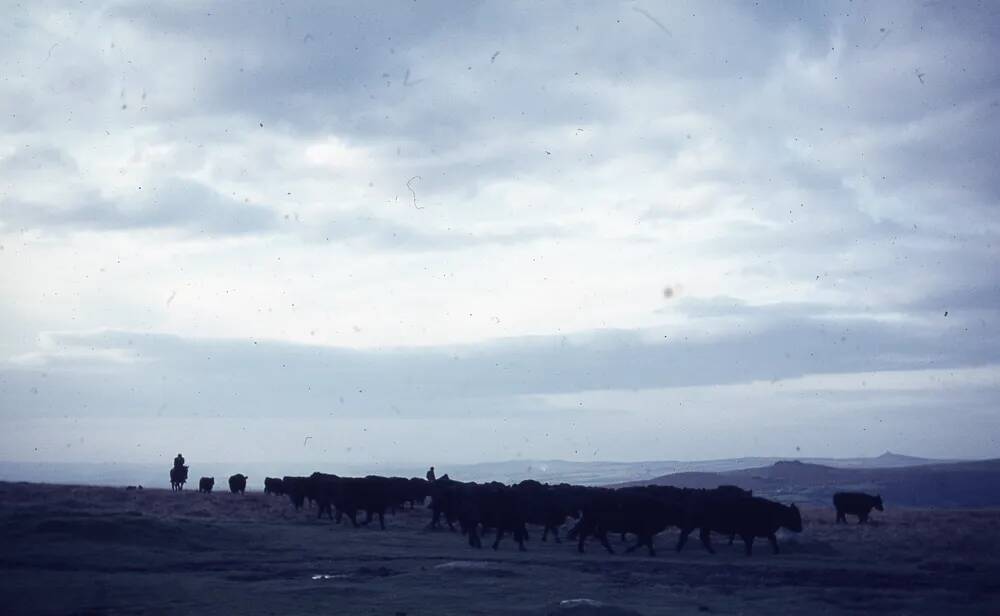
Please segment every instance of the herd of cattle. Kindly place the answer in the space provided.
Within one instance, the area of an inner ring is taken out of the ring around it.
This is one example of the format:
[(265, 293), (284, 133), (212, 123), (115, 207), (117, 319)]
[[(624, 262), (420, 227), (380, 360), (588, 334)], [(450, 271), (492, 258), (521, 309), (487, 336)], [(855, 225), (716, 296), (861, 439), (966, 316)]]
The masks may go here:
[[(380, 476), (344, 477), (316, 472), (307, 477), (265, 478), (265, 494), (287, 495), (296, 510), (301, 510), (308, 502), (316, 508), (318, 517), (326, 516), (340, 524), (345, 515), (355, 527), (368, 524), (377, 516), (381, 529), (385, 529), (385, 514), (424, 504), (430, 497), (431, 529), (446, 524), (450, 530), (461, 530), (472, 547), (480, 548), (482, 535), (492, 530), (494, 550), (508, 532), (523, 552), (528, 535), (528, 524), (542, 527), (542, 542), (551, 534), (560, 543), (559, 529), (571, 519), (576, 521), (567, 535), (582, 553), (587, 539), (594, 536), (609, 553), (614, 552), (608, 539), (609, 533), (635, 536), (635, 543), (626, 549), (629, 553), (644, 546), (654, 555), (653, 537), (673, 526), (680, 530), (676, 548), (679, 552), (695, 529), (706, 551), (715, 553), (710, 540), (712, 531), (727, 536), (731, 545), (737, 535), (744, 542), (746, 554), (750, 556), (755, 538), (767, 538), (775, 554), (779, 551), (776, 534), (781, 527), (793, 532), (803, 531), (799, 508), (758, 497), (736, 486), (720, 486), (714, 489), (692, 489), (661, 486), (602, 488), (566, 484), (550, 485), (527, 479), (517, 484), (459, 482), (445, 476), (434, 481)], [(846, 521), (845, 514), (857, 515), (860, 523), (866, 523), (872, 508), (883, 511), (882, 498), (859, 493), (837, 493), (834, 498), (838, 522)], [(248, 477), (239, 474), (229, 477), (230, 492), (244, 493)], [(215, 478), (202, 477), (198, 491), (212, 492)], [(366, 514), (360, 522), (357, 514)]]

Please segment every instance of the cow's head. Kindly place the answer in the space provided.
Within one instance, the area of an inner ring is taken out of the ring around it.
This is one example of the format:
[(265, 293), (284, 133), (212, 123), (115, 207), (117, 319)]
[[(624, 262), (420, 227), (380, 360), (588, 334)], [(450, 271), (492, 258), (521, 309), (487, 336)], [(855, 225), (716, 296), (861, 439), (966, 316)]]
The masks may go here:
[(879, 511), (884, 511), (882, 499), (880, 495), (876, 495), (874, 501), (874, 508)]
[(801, 532), (803, 528), (801, 516), (799, 509), (793, 504), (786, 509), (786, 514), (785, 519), (782, 524), (783, 527), (794, 532)]

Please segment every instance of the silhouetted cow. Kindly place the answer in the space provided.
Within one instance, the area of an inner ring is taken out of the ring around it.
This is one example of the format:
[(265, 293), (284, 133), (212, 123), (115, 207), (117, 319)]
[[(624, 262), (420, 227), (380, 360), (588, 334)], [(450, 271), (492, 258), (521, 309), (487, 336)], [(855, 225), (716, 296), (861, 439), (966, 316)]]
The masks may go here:
[(282, 495), (284, 494), (283, 484), (282, 479), (269, 477), (266, 477), (264, 483), (264, 490), (265, 494)]
[(281, 481), (284, 492), (289, 496), (290, 501), (298, 512), (303, 506), (307, 494), (309, 478), (298, 476), (284, 476)]
[[(330, 519), (333, 519), (333, 509), (341, 497), (340, 482), (341, 478), (337, 475), (314, 472), (304, 481), (302, 492), (304, 496), (317, 503), (317, 518), (326, 513)], [(342, 509), (338, 509), (337, 522), (341, 521)], [(342, 501), (339, 507), (343, 507)]]
[(199, 481), (199, 492), (207, 493), (211, 493), (214, 487), (214, 477), (202, 477)]
[(557, 543), (561, 542), (558, 531), (568, 517), (579, 518), (586, 493), (586, 488), (564, 484), (553, 486), (526, 479), (513, 487), (523, 505), (527, 523), (543, 526), (542, 541), (546, 541), (550, 531)]
[[(725, 510), (730, 508), (735, 501), (751, 497), (753, 492), (729, 485), (723, 485), (713, 489), (688, 489), (680, 491), (681, 509), (680, 521), (676, 523), (680, 530), (676, 551), (682, 550), (690, 533), (695, 529), (700, 529), (700, 537), (703, 544), (709, 552), (713, 552), (709, 539), (710, 532), (720, 532), (728, 535), (731, 546), (736, 535), (736, 528), (723, 528), (722, 524), (726, 521)], [(720, 514), (719, 509), (723, 510)]]
[(873, 508), (879, 511), (884, 511), (882, 499), (880, 495), (872, 496), (864, 493), (840, 492), (833, 495), (833, 501), (837, 512), (836, 523), (847, 523), (846, 516), (848, 514), (858, 516), (858, 523), (861, 524), (867, 523), (870, 513)]
[(357, 511), (364, 510), (367, 518), (360, 524), (367, 525), (372, 521), (374, 515), (378, 515), (381, 530), (385, 529), (384, 517), (386, 510), (399, 502), (398, 497), (392, 490), (393, 483), (390, 479), (379, 476), (367, 476), (363, 478), (343, 478), (341, 484), (341, 492), (338, 506), (338, 518), (343, 505), (344, 511), (351, 518), (353, 523), (357, 526), (356, 515)]
[[(751, 555), (753, 542), (756, 537), (766, 537), (770, 542), (776, 555), (779, 551), (776, 536), (778, 528), (785, 528), (794, 532), (802, 532), (802, 522), (800, 513), (795, 505), (786, 506), (776, 502), (756, 497), (731, 500), (723, 499), (709, 499), (702, 501), (706, 506), (701, 510), (700, 538), (705, 547), (710, 553), (714, 553), (710, 540), (710, 531), (739, 535), (744, 540), (747, 556)], [(679, 541), (678, 551), (684, 544)]]
[(524, 541), (527, 537), (526, 522), (526, 506), (516, 490), (497, 482), (487, 484), (461, 484), (456, 493), (458, 518), (462, 531), (468, 535), (469, 546), (481, 548), (480, 526), (484, 529), (490, 528), (495, 529), (496, 535), (492, 547), (496, 551), (505, 532), (510, 531), (517, 542), (521, 551), (525, 551)]
[(591, 489), (582, 510), (582, 518), (571, 534), (577, 536), (579, 552), (583, 552), (586, 538), (590, 535), (596, 536), (609, 553), (614, 553), (607, 539), (607, 532), (624, 533), (634, 533), (637, 537), (637, 543), (626, 550), (631, 552), (642, 546), (647, 546), (650, 556), (655, 555), (653, 540), (656, 534), (677, 523), (680, 513), (680, 502), (673, 493), (681, 491), (676, 488), (648, 486), (616, 489)]
[(238, 473), (231, 476), (228, 481), (231, 492), (234, 494), (238, 493), (243, 494), (246, 488), (247, 476)]
[(432, 519), (427, 528), (439, 528), (442, 516), (451, 531), (455, 531), (454, 523), (458, 521), (458, 509), (460, 497), (460, 490), (464, 483), (452, 480), (446, 474), (432, 483), (428, 482), (428, 489), (431, 501), (428, 506), (432, 511)]

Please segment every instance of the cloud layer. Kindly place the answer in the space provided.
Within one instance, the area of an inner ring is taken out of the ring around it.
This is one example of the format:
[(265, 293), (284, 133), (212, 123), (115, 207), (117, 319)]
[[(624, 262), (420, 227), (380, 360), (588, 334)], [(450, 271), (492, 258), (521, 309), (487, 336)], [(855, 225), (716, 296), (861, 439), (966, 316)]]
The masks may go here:
[[(464, 433), (447, 421), (505, 421), (488, 456), (580, 456), (581, 447), (559, 441), (519, 442), (540, 414), (554, 432), (579, 414), (573, 438), (596, 442), (617, 429), (623, 453), (639, 458), (680, 457), (645, 434), (682, 392), (703, 388), (681, 419), (706, 427), (737, 386), (747, 388), (741, 435), (684, 456), (770, 454), (841, 404), (854, 427), (831, 423), (823, 454), (852, 455), (892, 450), (961, 457), (963, 433), (986, 456), (996, 384), (964, 381), (924, 398), (861, 386), (902, 373), (913, 383), (939, 374), (993, 373), (997, 357), (998, 126), (997, 10), (970, 5), (871, 3), (798, 4), (476, 3), (410, 2), (279, 6), (247, 2), (173, 5), (113, 1), (97, 7), (19, 6), (0, 27), (0, 271), (0, 421), (41, 436), (58, 421), (91, 421), (92, 457), (114, 460), (121, 454), (96, 437), (102, 421), (228, 421), (252, 421), (335, 422), (350, 433), (366, 419), (433, 427), (443, 443)], [(771, 425), (768, 407), (791, 409), (762, 383), (800, 383), (801, 411)], [(31, 460), (37, 443), (51, 459), (70, 455), (42, 436), (4, 444), (0, 454)], [(860, 440), (855, 427), (889, 408), (900, 409), (899, 430)], [(831, 394), (818, 387), (815, 375), (863, 375)], [(636, 408), (628, 393), (646, 391), (665, 409)], [(403, 444), (391, 456), (421, 458), (417, 444)], [(276, 459), (303, 454), (284, 445), (273, 450)], [(372, 444), (366, 456), (390, 456)]]

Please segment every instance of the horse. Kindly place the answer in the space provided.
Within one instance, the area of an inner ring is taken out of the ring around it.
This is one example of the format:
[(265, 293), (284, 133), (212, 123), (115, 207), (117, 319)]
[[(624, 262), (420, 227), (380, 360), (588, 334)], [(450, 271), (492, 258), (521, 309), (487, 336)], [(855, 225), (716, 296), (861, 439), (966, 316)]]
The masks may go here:
[(170, 479), (172, 491), (182, 490), (185, 483), (188, 477), (188, 467), (186, 466), (181, 466), (173, 467), (170, 472)]

